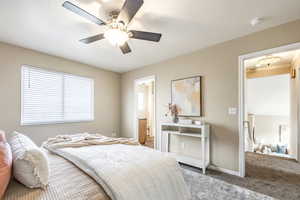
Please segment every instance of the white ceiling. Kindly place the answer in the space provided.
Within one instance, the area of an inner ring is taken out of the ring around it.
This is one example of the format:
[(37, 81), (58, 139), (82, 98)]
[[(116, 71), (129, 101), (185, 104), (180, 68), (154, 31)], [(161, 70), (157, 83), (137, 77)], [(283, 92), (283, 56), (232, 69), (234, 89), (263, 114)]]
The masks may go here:
[(287, 51), (273, 54), (269, 55), (262, 56), (246, 60), (245, 63), (245, 67), (254, 67), (258, 64), (259, 60), (260, 60), (266, 57), (267, 56), (272, 56), (279, 57), (282, 59), (278, 62), (273, 64), (278, 66), (282, 65), (291, 64), (293, 60), (296, 56), (300, 55), (300, 50), (294, 50), (292, 51)]
[[(6, 42), (58, 56), (118, 72), (123, 72), (147, 65), (155, 63), (180, 55), (188, 53), (207, 46), (235, 38), (270, 27), (285, 23), (300, 18), (300, 0), (229, 0), (146, 0), (142, 8), (129, 26), (134, 29), (163, 33), (160, 44), (138, 40), (130, 40), (129, 44), (133, 50), (132, 54), (123, 55), (119, 49), (110, 45), (105, 39), (88, 45), (77, 42), (80, 39), (103, 32), (104, 28), (91, 23), (67, 10), (62, 7), (63, 0), (2, 0), (0, 8), (0, 41)], [(69, 0), (103, 19), (107, 18), (105, 12), (113, 8), (121, 8), (123, 0)], [(267, 20), (262, 24), (252, 27), (249, 21), (255, 17), (263, 17)]]

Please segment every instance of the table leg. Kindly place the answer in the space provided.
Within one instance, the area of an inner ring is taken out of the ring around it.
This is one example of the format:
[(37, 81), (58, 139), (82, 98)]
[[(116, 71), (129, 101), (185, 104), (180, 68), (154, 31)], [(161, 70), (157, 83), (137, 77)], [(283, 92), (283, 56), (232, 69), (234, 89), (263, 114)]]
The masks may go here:
[(204, 137), (201, 137), (201, 141), (202, 145), (201, 143), (202, 147), (202, 169), (204, 175), (206, 172), (206, 153), (205, 149), (206, 143), (205, 145), (206, 142)]

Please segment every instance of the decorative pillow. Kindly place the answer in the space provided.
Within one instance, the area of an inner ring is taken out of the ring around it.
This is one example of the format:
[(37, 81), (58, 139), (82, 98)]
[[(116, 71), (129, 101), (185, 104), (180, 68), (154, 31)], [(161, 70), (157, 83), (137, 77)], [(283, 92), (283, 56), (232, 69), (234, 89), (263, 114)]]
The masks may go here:
[(287, 145), (277, 145), (277, 153), (283, 154), (287, 154)]
[(273, 152), (277, 152), (277, 145), (276, 144), (272, 144), (271, 147), (271, 151)]
[(262, 153), (263, 149), (263, 145), (260, 143), (256, 144), (254, 144), (254, 152)]
[(48, 184), (49, 172), (48, 160), (46, 155), (40, 148), (36, 146), (31, 139), (24, 135), (16, 132), (14, 132), (13, 135), (9, 141), (11, 146), (13, 158), (13, 174), (16, 179), (20, 182), (26, 186), (30, 188), (44, 188)]
[(4, 132), (0, 131), (0, 181), (0, 200), (4, 194), (10, 180), (11, 175), (12, 161), (12, 157), (11, 150), (9, 145), (6, 141)]

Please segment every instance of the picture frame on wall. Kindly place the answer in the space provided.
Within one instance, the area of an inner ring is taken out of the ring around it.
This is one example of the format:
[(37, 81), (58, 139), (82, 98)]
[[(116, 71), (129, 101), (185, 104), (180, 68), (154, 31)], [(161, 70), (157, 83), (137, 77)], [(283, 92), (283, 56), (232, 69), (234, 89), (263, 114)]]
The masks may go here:
[(178, 116), (181, 117), (201, 117), (202, 115), (202, 86), (201, 81), (202, 77), (200, 76), (192, 76), (194, 77), (190, 77), (173, 80), (171, 82), (171, 103), (176, 105), (178, 110)]

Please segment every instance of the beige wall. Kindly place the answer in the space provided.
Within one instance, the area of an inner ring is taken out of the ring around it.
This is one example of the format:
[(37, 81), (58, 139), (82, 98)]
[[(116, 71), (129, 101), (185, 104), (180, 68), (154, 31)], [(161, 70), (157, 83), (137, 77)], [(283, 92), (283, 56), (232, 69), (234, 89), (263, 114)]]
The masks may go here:
[[(120, 117), (120, 75), (116, 73), (110, 72), (104, 70), (57, 57), (47, 55), (42, 53), (2, 43), (0, 43), (0, 122), (0, 129), (6, 130), (7, 134), (15, 130), (22, 132), (30, 136), (35, 142), (39, 144), (47, 138), (59, 134), (70, 133), (74, 133), (86, 131), (97, 132), (102, 133), (110, 136), (114, 130), (119, 133)], [(94, 79), (95, 95), (95, 120), (92, 122), (78, 123), (70, 123), (50, 125), (26, 126), (20, 126), (21, 94), (21, 64), (26, 64), (51, 70), (60, 71), (77, 75), (89, 77)]]
[[(122, 136), (133, 136), (134, 126), (133, 121), (134, 95), (134, 79), (152, 75), (156, 75), (156, 99), (157, 103), (156, 112), (158, 121), (162, 119), (165, 110), (164, 105), (170, 102), (170, 82), (174, 79), (196, 75), (202, 75), (204, 87), (204, 112), (205, 120), (212, 125), (211, 134), (212, 135), (211, 156), (212, 163), (220, 167), (232, 170), (238, 170), (238, 163), (239, 151), (238, 144), (239, 140), (238, 131), (238, 116), (228, 115), (228, 107), (238, 107), (238, 56), (249, 53), (289, 44), (291, 43), (300, 42), (300, 20), (283, 25), (220, 44), (206, 48), (190, 54), (181, 56), (164, 62), (148, 66), (126, 73), (122, 74), (121, 80), (122, 102), (122, 111), (121, 124)], [(157, 123), (157, 130), (159, 130), (159, 123)]]

